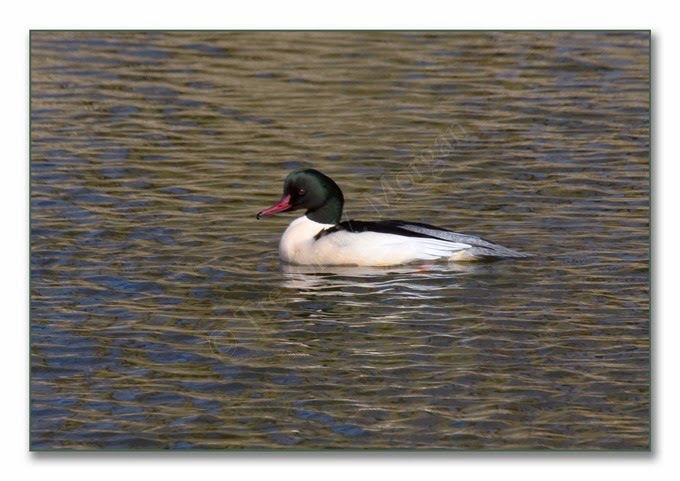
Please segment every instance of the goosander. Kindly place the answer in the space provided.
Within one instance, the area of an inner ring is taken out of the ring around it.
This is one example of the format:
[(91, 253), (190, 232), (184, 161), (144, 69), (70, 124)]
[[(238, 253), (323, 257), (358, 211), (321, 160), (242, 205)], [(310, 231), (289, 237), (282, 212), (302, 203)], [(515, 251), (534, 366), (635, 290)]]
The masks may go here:
[(306, 209), (305, 215), (293, 221), (284, 232), (279, 245), (279, 253), (282, 261), (293, 264), (306, 265), (392, 266), (418, 261), (430, 261), (440, 259), (455, 261), (488, 260), (507, 258), (522, 258), (530, 255), (517, 252), (474, 236), (461, 234), (426, 224), (394, 220), (369, 222), (353, 220), (340, 222), (344, 203), (343, 193), (336, 183), (329, 177), (314, 169), (305, 169), (292, 172), (285, 178), (283, 196), (276, 204), (258, 213), (257, 218), (300, 209)]

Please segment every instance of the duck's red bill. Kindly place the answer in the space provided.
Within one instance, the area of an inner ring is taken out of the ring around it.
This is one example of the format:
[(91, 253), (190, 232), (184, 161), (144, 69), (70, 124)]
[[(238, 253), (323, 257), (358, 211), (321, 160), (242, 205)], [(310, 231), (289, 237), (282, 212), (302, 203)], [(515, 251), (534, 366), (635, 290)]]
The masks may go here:
[(271, 207), (264, 210), (257, 214), (258, 220), (260, 217), (272, 215), (277, 213), (284, 212), (289, 210), (293, 207), (291, 203), (291, 195), (284, 195), (281, 200)]

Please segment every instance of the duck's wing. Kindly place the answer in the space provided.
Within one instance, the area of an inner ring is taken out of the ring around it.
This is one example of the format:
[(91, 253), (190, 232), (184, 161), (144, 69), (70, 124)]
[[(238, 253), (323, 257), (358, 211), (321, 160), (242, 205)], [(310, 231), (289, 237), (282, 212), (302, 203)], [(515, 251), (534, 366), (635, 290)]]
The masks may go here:
[(472, 235), (460, 234), (452, 231), (427, 224), (401, 221), (383, 221), (393, 227), (419, 235), (423, 235), (455, 243), (466, 244), (470, 245), (469, 253), (475, 257), (490, 258), (518, 258), (531, 257), (530, 254), (521, 253)]

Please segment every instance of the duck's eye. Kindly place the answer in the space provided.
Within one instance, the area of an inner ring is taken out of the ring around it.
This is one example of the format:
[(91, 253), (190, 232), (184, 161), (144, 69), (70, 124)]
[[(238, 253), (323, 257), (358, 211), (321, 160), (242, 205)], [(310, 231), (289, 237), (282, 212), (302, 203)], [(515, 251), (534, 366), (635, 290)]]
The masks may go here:
[(301, 188), (299, 189), (298, 190), (298, 196), (304, 196), (306, 194), (306, 190), (302, 188)]

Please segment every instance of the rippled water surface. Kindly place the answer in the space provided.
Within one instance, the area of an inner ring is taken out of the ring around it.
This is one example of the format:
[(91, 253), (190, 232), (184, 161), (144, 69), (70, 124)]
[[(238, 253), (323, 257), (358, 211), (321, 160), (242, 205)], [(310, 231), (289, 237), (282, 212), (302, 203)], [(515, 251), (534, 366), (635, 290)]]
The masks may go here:
[[(32, 32), (31, 41), (31, 445), (33, 449), (245, 449), (394, 448), (481, 449), (646, 449), (649, 445), (649, 37), (647, 32)], [(536, 257), (495, 263), (414, 265), (391, 268), (299, 268), (280, 265), (276, 245), (292, 214), (256, 220), (254, 215), (280, 198), (284, 175), (298, 167), (315, 167), (333, 177), (345, 191), (347, 218), (412, 220), (480, 236)]]

